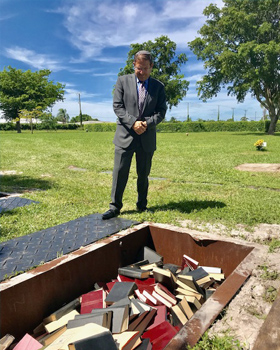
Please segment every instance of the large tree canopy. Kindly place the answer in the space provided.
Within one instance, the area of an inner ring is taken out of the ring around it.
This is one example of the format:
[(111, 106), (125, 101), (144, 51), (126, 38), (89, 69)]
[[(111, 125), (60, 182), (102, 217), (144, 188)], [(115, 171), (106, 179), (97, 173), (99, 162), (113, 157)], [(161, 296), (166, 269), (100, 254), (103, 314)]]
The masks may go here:
[(119, 75), (130, 74), (134, 72), (133, 64), (134, 56), (139, 50), (147, 50), (153, 55), (154, 64), (151, 76), (162, 82), (165, 86), (167, 103), (170, 109), (174, 106), (177, 106), (186, 94), (188, 89), (189, 83), (184, 79), (184, 75), (180, 74), (180, 66), (186, 62), (187, 58), (185, 54), (176, 55), (176, 44), (170, 40), (167, 36), (160, 36), (162, 37), (156, 38), (154, 42), (148, 41), (141, 44), (131, 44), (131, 49), (128, 54), (128, 58), (126, 62), (126, 66), (122, 69), (120, 69)]
[(204, 14), (208, 19), (199, 32), (201, 36), (189, 43), (191, 49), (199, 58), (205, 62), (204, 66), (208, 71), (198, 83), (198, 93), (203, 101), (217, 95), (222, 87), (227, 87), (228, 94), (236, 96), (238, 102), (243, 102), (248, 92), (259, 101), (261, 105), (268, 110), (271, 121), (268, 133), (273, 135), (280, 113), (280, 0), (223, 0), (225, 6), (221, 9), (212, 4), (204, 9)]
[(41, 70), (33, 72), (31, 70), (23, 71), (22, 70), (13, 68), (9, 66), (6, 70), (6, 67), (0, 74), (0, 108), (4, 113), (5, 120), (19, 119), (19, 111), (24, 110), (31, 111), (38, 107), (40, 107), (43, 111), (49, 107), (53, 106), (56, 101), (62, 101), (64, 93), (64, 86), (59, 83), (55, 84), (47, 79), (52, 72), (49, 70)]

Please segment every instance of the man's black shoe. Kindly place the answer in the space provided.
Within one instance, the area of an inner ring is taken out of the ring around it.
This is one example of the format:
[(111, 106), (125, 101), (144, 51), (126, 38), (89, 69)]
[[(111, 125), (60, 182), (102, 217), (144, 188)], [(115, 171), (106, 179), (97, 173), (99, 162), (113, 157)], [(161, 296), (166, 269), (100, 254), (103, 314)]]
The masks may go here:
[(137, 207), (137, 211), (140, 213), (147, 211), (148, 211), (148, 208), (146, 207), (141, 208)]
[(117, 209), (109, 209), (109, 210), (102, 214), (102, 218), (103, 220), (107, 220), (118, 216), (120, 213), (121, 212)]

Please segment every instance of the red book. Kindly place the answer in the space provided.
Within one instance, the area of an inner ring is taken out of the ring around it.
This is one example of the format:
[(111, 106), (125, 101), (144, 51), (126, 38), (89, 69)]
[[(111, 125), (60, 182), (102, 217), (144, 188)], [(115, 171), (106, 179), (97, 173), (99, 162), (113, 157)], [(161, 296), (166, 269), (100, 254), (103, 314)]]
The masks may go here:
[(119, 282), (135, 282), (135, 279), (133, 278), (128, 277), (118, 274), (117, 279)]
[(157, 326), (153, 328), (146, 331), (142, 336), (143, 339), (148, 338), (149, 338), (152, 344), (153, 348), (153, 350), (162, 350), (177, 333), (177, 331), (168, 321), (164, 321)]
[(149, 278), (143, 280), (137, 279), (135, 279), (135, 283), (138, 285), (136, 286), (141, 285), (154, 285), (155, 283), (155, 279), (153, 277), (149, 277)]
[(27, 333), (19, 342), (14, 348), (14, 350), (37, 350), (42, 348), (43, 346), (35, 339)]
[(90, 313), (94, 309), (100, 309), (106, 307), (104, 299), (105, 301), (106, 294), (104, 290), (103, 289), (99, 289), (82, 295), (81, 298), (81, 309), (80, 314), (85, 314)]
[(146, 290), (150, 292), (151, 295), (152, 293), (155, 285), (139, 285), (138, 288), (142, 294), (144, 290)]
[(183, 256), (181, 269), (182, 269), (183, 271), (184, 267), (188, 267), (192, 270), (198, 269), (197, 268), (199, 264), (200, 263), (187, 255), (185, 253)]
[(143, 293), (143, 296), (147, 298), (153, 305), (160, 305), (162, 304), (161, 301), (160, 301), (152, 295), (153, 291), (152, 289), (152, 291), (145, 289), (144, 289), (142, 293)]
[(106, 286), (108, 290), (108, 292), (110, 292), (116, 282), (118, 282), (117, 278), (116, 280), (113, 280), (107, 283)]
[(167, 320), (167, 309), (165, 305), (159, 305), (154, 307), (157, 309), (157, 312), (152, 324), (146, 329), (149, 330), (157, 326)]

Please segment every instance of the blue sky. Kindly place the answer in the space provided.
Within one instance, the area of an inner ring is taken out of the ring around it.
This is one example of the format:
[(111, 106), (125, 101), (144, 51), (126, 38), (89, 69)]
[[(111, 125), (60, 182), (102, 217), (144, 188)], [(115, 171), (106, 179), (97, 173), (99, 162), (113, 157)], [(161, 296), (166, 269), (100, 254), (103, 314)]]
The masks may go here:
[(57, 103), (51, 111), (55, 116), (60, 108), (65, 108), (71, 118), (79, 114), (78, 96), (80, 92), (82, 112), (104, 121), (116, 121), (112, 107), (112, 92), (119, 70), (124, 67), (131, 43), (141, 43), (165, 35), (177, 44), (177, 53), (185, 52), (189, 61), (180, 69), (190, 83), (187, 95), (179, 105), (167, 113), (167, 121), (172, 116), (179, 120), (186, 120), (188, 108), (192, 120), (203, 119), (217, 119), (218, 109), (220, 113), (220, 119), (225, 120), (231, 117), (233, 112), (237, 121), (245, 115), (252, 120), (260, 120), (262, 116), (262, 109), (257, 101), (248, 96), (243, 104), (237, 103), (234, 97), (228, 97), (225, 91), (220, 92), (218, 96), (204, 103), (197, 97), (196, 83), (204, 73), (203, 62), (197, 60), (195, 56), (189, 49), (187, 43), (198, 36), (197, 32), (206, 20), (201, 11), (212, 2), (222, 7), (222, 0), (146, 0), (140, 1), (126, 0), (0, 0), (0, 60), (1, 70), (10, 65), (15, 68), (25, 70), (51, 69), (50, 79), (65, 84), (65, 101)]

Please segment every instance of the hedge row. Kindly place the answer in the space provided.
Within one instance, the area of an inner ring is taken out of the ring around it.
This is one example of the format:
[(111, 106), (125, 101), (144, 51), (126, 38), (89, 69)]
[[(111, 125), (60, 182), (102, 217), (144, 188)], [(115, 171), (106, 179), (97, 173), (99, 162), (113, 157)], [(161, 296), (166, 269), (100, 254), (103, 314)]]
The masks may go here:
[[(221, 121), (217, 122), (213, 121), (214, 122), (166, 122), (160, 123), (157, 127), (157, 132), (179, 132), (183, 133), (190, 132), (217, 132), (221, 131), (238, 132), (267, 132), (271, 121), (236, 121), (238, 122)], [(116, 131), (116, 123), (101, 123), (99, 124), (93, 124), (84, 126), (84, 129), (88, 131), (98, 132), (107, 131)], [(280, 125), (278, 122), (277, 126), (276, 131), (280, 131)]]
[[(36, 124), (33, 124), (33, 130), (74, 130), (78, 129), (81, 125), (71, 124), (59, 124), (40, 123)], [(16, 130), (16, 125), (15, 123), (11, 123), (7, 122), (9, 123), (0, 123), (0, 130), (7, 131), (11, 131)], [(21, 124), (21, 130), (30, 130), (31, 128), (30, 124)]]
[[(228, 121), (210, 122), (166, 122), (160, 123), (157, 127), (157, 132), (169, 132), (171, 133), (178, 132), (184, 133), (189, 132), (217, 132), (221, 131), (238, 132), (267, 132), (270, 124), (269, 120), (265, 121), (240, 121), (232, 122)], [(115, 132), (116, 128), (116, 123), (98, 123), (94, 124), (88, 124), (83, 126), (84, 130), (90, 132)], [(74, 124), (57, 124), (51, 128), (49, 125), (38, 124), (33, 125), (33, 130), (74, 130), (80, 128), (80, 125)], [(15, 124), (9, 123), (0, 124), (0, 130), (16, 130)], [(30, 124), (22, 124), (21, 126), (22, 130), (30, 130)], [(280, 132), (280, 124), (278, 123), (276, 127), (276, 131)]]
[[(221, 131), (236, 132), (267, 132), (269, 128), (270, 121), (236, 121), (238, 122), (221, 121), (217, 122), (213, 121), (214, 122), (185, 122), (161, 123), (157, 127), (158, 132), (217, 132)], [(280, 126), (278, 123), (276, 131), (280, 131)]]

